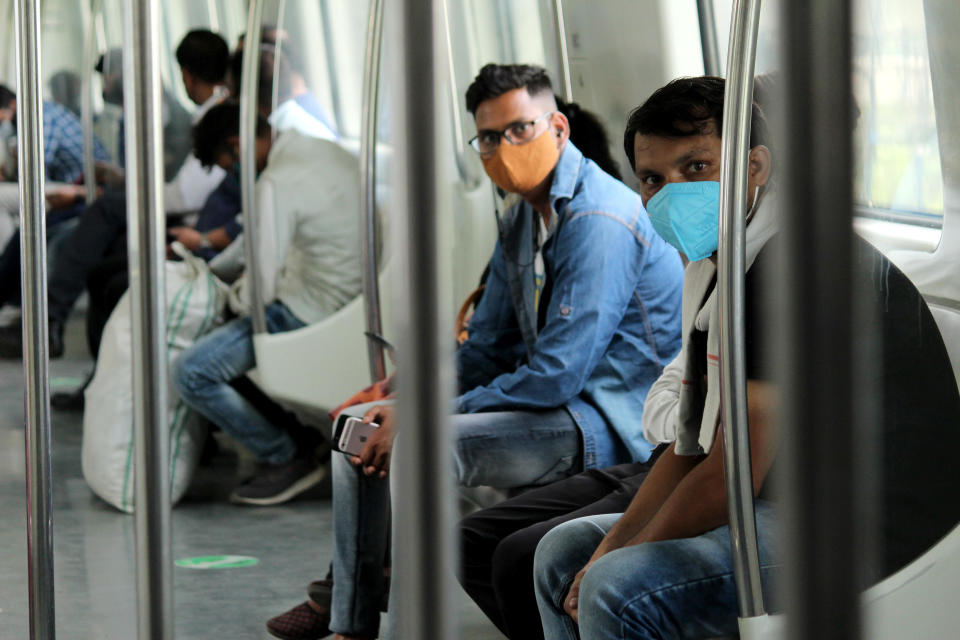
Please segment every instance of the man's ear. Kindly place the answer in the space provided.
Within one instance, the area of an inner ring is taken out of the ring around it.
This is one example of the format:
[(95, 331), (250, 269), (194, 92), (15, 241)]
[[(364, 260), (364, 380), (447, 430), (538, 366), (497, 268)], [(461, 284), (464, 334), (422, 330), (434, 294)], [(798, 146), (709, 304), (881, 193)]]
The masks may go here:
[(550, 117), (550, 134), (557, 138), (558, 145), (562, 150), (570, 136), (570, 125), (566, 116), (561, 111), (557, 111)]
[(772, 156), (769, 148), (764, 145), (757, 145), (750, 150), (749, 157), (750, 176), (754, 184), (761, 186), (766, 185), (770, 178), (772, 170)]

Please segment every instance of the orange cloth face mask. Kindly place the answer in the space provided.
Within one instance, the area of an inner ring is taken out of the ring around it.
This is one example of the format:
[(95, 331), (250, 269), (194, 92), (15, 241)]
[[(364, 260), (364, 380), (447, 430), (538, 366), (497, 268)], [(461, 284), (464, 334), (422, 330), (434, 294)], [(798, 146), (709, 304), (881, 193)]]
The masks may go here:
[(549, 128), (530, 142), (519, 145), (512, 144), (502, 139), (495, 153), (489, 157), (481, 157), (485, 172), (495, 184), (507, 192), (522, 194), (530, 192), (546, 178), (555, 167), (560, 155), (560, 151), (553, 136), (548, 133), (553, 130)]

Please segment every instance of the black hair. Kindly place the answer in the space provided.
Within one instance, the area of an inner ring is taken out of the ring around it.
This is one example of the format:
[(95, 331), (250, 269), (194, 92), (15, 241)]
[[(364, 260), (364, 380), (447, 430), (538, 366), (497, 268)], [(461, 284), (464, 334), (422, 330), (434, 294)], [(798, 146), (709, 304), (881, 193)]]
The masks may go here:
[[(720, 138), (722, 130), (725, 82), (722, 78), (710, 76), (677, 78), (654, 92), (645, 102), (630, 113), (624, 135), (624, 150), (629, 160), (631, 168), (635, 168), (634, 142), (637, 134), (677, 138), (713, 133)], [(767, 121), (762, 111), (755, 102), (752, 109), (750, 147), (768, 144)]]
[(0, 85), (0, 108), (7, 108), (10, 104), (10, 103), (16, 99), (16, 95), (15, 92), (5, 85)]
[(203, 81), (212, 84), (222, 83), (226, 74), (230, 55), (228, 45), (221, 36), (208, 30), (199, 29), (188, 32), (181, 41), (176, 50), (176, 58), (179, 65)]
[[(282, 102), (290, 97), (292, 89), (293, 74), (297, 73), (288, 54), (289, 48), (285, 43), (280, 50), (279, 66), (275, 64), (276, 48), (272, 43), (263, 43), (258, 61), (259, 70), (258, 75), (258, 104), (262, 109), (269, 110), (272, 106), (272, 97), (275, 66), (278, 72), (278, 100)], [(243, 49), (234, 52), (230, 62), (232, 86), (235, 93), (239, 95), (242, 77), (242, 67)]]
[[(230, 137), (239, 136), (240, 124), (240, 106), (236, 101), (228, 100), (209, 109), (193, 129), (193, 153), (204, 167), (213, 166), (223, 153), (232, 153), (233, 149), (229, 142)], [(269, 126), (264, 118), (258, 116), (256, 127), (256, 136), (260, 137), (269, 134)]]
[(501, 65), (497, 64), (487, 64), (480, 71), (466, 92), (466, 103), (468, 111), (475, 116), (478, 106), (484, 101), (498, 97), (512, 90), (525, 88), (532, 97), (548, 92), (552, 94), (552, 86), (546, 70), (539, 66), (516, 64)]
[(594, 162), (604, 171), (621, 181), (622, 177), (610, 151), (610, 142), (605, 128), (597, 116), (574, 102), (568, 103), (559, 96), (555, 96), (559, 111), (565, 115), (570, 125), (570, 141), (588, 158)]

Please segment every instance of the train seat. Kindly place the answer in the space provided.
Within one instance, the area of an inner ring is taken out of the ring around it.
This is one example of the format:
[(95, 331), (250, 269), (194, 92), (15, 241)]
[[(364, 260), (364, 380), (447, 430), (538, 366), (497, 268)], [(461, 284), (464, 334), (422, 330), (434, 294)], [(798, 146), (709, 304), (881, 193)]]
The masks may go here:
[(960, 308), (949, 306), (928, 298), (927, 303), (936, 321), (948, 352), (955, 377), (960, 387)]

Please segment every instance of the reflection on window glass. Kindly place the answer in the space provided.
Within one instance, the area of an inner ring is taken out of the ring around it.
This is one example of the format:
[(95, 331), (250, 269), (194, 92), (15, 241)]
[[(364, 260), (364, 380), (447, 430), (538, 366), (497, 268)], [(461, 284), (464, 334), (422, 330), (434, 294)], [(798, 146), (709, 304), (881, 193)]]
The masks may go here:
[(943, 212), (943, 191), (927, 43), (922, 10), (917, 2), (879, 0), (862, 0), (856, 4), (853, 46), (854, 91), (861, 113), (856, 132), (856, 147), (859, 153), (856, 171), (855, 198), (868, 207), (915, 214), (918, 218), (939, 221)]
[[(854, 193), (856, 201), (881, 217), (894, 217), (899, 221), (939, 226), (943, 212), (943, 190), (924, 16), (921, 3), (904, 0), (859, 0), (854, 3), (853, 46), (853, 87), (860, 114), (855, 133), (856, 160)], [(765, 3), (762, 9), (756, 65), (757, 74), (776, 69), (776, 51), (781, 41)], [(722, 60), (725, 64), (732, 0), (714, 0)]]

